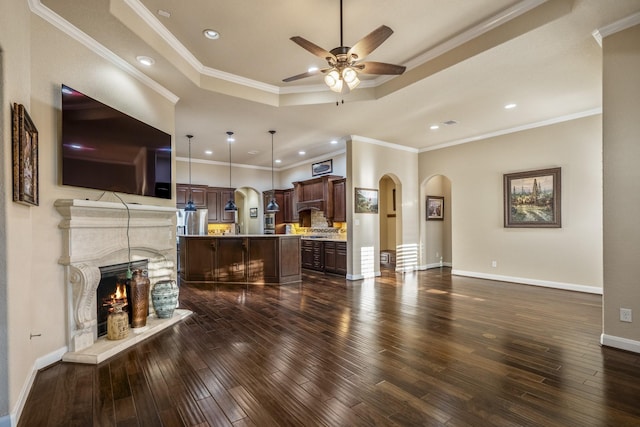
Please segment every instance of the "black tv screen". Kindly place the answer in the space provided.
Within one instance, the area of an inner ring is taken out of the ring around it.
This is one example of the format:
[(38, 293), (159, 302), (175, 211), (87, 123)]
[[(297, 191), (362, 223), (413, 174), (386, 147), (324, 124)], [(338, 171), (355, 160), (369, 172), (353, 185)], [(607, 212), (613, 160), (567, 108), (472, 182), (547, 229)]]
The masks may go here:
[(107, 191), (171, 199), (171, 178), (172, 174), (171, 153), (171, 135), (157, 129), (102, 103), (67, 86), (62, 84), (62, 184)]

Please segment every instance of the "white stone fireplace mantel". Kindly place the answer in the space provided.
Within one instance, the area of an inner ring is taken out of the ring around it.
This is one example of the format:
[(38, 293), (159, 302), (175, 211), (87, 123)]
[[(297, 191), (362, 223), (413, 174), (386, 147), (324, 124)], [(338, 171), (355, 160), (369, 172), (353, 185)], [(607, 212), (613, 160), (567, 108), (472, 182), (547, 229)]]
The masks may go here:
[(62, 360), (86, 363), (97, 363), (192, 314), (186, 310), (177, 310), (172, 319), (158, 319), (150, 306), (151, 313), (146, 327), (133, 329), (126, 340), (110, 341), (105, 338), (97, 339), (97, 289), (101, 278), (100, 267), (144, 259), (148, 259), (148, 272), (152, 287), (159, 280), (176, 279), (176, 208), (74, 199), (58, 199), (54, 205), (62, 217), (59, 226), (63, 233), (62, 250), (59, 263), (65, 266), (65, 279), (67, 284), (68, 352)]

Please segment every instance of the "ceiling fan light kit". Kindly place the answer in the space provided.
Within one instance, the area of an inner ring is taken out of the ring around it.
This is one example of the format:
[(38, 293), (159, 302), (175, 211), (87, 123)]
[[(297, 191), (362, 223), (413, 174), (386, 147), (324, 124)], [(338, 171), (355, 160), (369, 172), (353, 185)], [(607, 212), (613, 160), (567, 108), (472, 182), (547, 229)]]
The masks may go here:
[(406, 66), (377, 62), (359, 62), (384, 42), (394, 31), (389, 27), (382, 25), (359, 41), (352, 47), (344, 46), (343, 39), (342, 0), (340, 0), (340, 46), (328, 51), (299, 36), (290, 37), (292, 41), (311, 53), (327, 61), (329, 68), (319, 69), (311, 69), (306, 72), (284, 79), (285, 83), (316, 75), (320, 73), (325, 74), (324, 81), (331, 90), (337, 93), (347, 93), (357, 87), (360, 82), (357, 74), (384, 75), (399, 75), (405, 72)]

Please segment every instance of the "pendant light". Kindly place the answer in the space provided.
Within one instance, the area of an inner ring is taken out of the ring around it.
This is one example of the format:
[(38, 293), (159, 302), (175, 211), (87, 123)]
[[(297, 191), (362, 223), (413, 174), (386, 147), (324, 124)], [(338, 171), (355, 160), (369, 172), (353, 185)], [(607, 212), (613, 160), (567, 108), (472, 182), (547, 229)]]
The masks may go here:
[[(231, 160), (231, 143), (234, 141), (233, 136), (233, 132), (227, 130), (227, 141), (229, 148), (229, 186), (231, 189), (231, 169), (232, 165)], [(233, 199), (234, 195), (232, 191), (231, 197), (224, 207), (224, 211), (238, 211)]]
[(192, 199), (191, 166), (191, 139), (194, 136), (189, 134), (185, 136), (188, 138), (189, 143), (188, 148), (189, 146), (189, 152), (188, 150), (189, 156), (189, 194), (188, 201), (184, 208), (185, 212), (194, 212), (197, 210), (195, 205)]
[(271, 135), (271, 148), (272, 154), (271, 171), (272, 191), (271, 199), (268, 204), (266, 208), (267, 212), (279, 212), (279, 206), (275, 199), (274, 176), (274, 162), (273, 158), (274, 154), (273, 142), (274, 134), (277, 132), (274, 130), (268, 130)]

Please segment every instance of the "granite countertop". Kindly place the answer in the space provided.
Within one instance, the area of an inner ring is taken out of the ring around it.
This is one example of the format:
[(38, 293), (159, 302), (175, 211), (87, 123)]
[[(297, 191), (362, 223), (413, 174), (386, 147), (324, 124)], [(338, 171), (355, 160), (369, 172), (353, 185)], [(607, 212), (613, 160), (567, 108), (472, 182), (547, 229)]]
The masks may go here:
[(346, 236), (344, 237), (336, 237), (316, 236), (308, 236), (302, 235), (302, 239), (305, 240), (329, 241), (342, 242), (346, 242)]
[(232, 234), (209, 234), (207, 235), (178, 235), (178, 237), (201, 238), (213, 238), (211, 237), (220, 238), (243, 238), (247, 237), (254, 238), (279, 237), (277, 238), (290, 237), (300, 237), (302, 236), (291, 234), (236, 234), (238, 235)]

